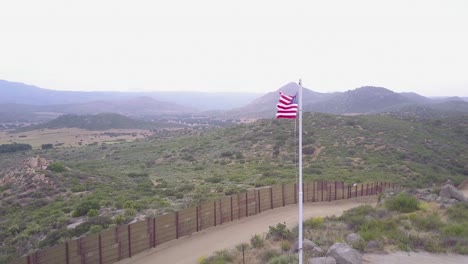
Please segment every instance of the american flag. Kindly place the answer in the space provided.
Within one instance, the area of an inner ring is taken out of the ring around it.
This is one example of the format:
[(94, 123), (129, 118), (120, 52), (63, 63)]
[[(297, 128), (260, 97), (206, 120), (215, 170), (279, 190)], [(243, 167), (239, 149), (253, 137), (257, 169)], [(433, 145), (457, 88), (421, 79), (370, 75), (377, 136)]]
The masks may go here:
[(280, 92), (280, 97), (279, 102), (277, 105), (277, 109), (276, 118), (296, 118), (297, 114), (298, 105), (297, 100), (297, 95), (293, 96), (290, 96)]

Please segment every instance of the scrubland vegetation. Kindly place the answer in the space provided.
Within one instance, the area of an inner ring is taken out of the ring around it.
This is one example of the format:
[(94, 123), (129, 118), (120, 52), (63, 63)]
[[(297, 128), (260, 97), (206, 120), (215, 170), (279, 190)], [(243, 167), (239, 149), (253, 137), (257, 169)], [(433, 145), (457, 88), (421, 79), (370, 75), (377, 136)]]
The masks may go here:
[[(304, 259), (326, 255), (326, 251), (336, 242), (345, 242), (345, 237), (351, 233), (359, 234), (362, 239), (350, 245), (361, 252), (383, 252), (396, 250), (411, 251), (424, 251), (436, 253), (447, 253), (468, 254), (468, 203), (460, 203), (452, 206), (447, 209), (441, 209), (435, 204), (430, 204), (423, 202), (408, 194), (401, 194), (389, 199), (375, 207), (368, 205), (358, 207), (347, 211), (339, 217), (315, 218), (309, 219), (304, 222), (304, 239), (309, 239), (323, 249), (324, 253), (312, 253), (306, 250), (304, 254)], [(250, 242), (239, 245), (234, 249), (228, 249), (217, 252), (212, 256), (200, 258), (199, 263), (205, 264), (244, 263), (292, 263), (297, 262), (297, 255), (290, 250), (298, 238), (297, 227), (289, 231), (284, 224), (280, 223), (275, 226), (270, 226), (267, 235), (256, 235), (251, 238)]]
[[(136, 217), (144, 217), (188, 207), (203, 201), (243, 191), (249, 188), (296, 181), (296, 144), (294, 140), (294, 123), (290, 120), (262, 120), (251, 124), (244, 124), (218, 129), (189, 129), (163, 130), (150, 137), (129, 142), (101, 143), (71, 148), (39, 149), (0, 154), (0, 180), (9, 178), (0, 187), (0, 241), (0, 263), (12, 257), (22, 255), (37, 249), (50, 246), (65, 240), (131, 221)], [(466, 117), (435, 120), (409, 120), (386, 116), (358, 116), (352, 117), (321, 114), (305, 114), (304, 119), (304, 181), (323, 179), (351, 183), (375, 181), (392, 181), (408, 187), (416, 187), (441, 183), (449, 179), (457, 183), (467, 178), (468, 142), (468, 121)], [(21, 160), (37, 155), (52, 161), (48, 169), (31, 172), (15, 172), (21, 165)], [(444, 234), (460, 234), (467, 223), (455, 222), (440, 227)], [(374, 233), (370, 226), (362, 222), (355, 227), (363, 232)], [(402, 241), (395, 244), (404, 248), (409, 242)], [(38, 180), (33, 180), (34, 175), (41, 175)], [(394, 220), (390, 219), (388, 224), (391, 228)], [(374, 221), (385, 221), (375, 216)], [(412, 221), (409, 214), (405, 220)], [(331, 227), (333, 221), (325, 225)], [(393, 237), (397, 242), (401, 237)]]

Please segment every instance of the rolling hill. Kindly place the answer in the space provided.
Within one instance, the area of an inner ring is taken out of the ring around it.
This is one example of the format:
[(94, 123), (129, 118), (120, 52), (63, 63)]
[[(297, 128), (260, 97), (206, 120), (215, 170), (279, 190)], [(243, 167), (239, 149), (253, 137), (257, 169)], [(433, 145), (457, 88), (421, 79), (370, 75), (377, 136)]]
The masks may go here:
[[(366, 114), (383, 112), (389, 110), (396, 111), (400, 108), (406, 112), (408, 106), (412, 106), (417, 105), (424, 106), (432, 111), (436, 112), (440, 110), (444, 112), (461, 113), (467, 113), (464, 101), (460, 97), (455, 97), (432, 99), (413, 93), (396, 93), (388, 89), (380, 87), (366, 86), (344, 92), (328, 93), (318, 93), (305, 88), (303, 90), (303, 108), (305, 112), (314, 112), (349, 115), (350, 114)], [(275, 115), (275, 106), (278, 100), (278, 92), (281, 91), (291, 95), (297, 94), (298, 86), (296, 83), (289, 83), (279, 89), (275, 92), (269, 93), (255, 100), (246, 106), (229, 111), (228, 115), (236, 117), (273, 118)]]
[[(54, 245), (60, 241), (105, 228), (111, 224), (121, 224), (132, 220), (138, 212), (139, 216), (163, 214), (174, 209), (185, 208), (193, 204), (258, 186), (295, 182), (297, 168), (294, 120), (273, 120), (269, 119), (220, 129), (201, 129), (163, 130), (148, 138), (133, 142), (108, 145), (91, 145), (78, 148), (61, 148), (45, 150), (34, 150), (9, 154), (0, 154), (0, 187), (3, 194), (0, 198), (0, 240), (5, 241), (0, 247), (0, 258), (6, 258), (42, 247)], [(344, 181), (348, 183), (357, 183), (373, 181), (393, 181), (408, 187), (419, 187), (442, 183), (449, 179), (458, 184), (468, 177), (468, 116), (460, 116), (430, 120), (402, 119), (386, 115), (345, 116), (316, 113), (305, 113), (303, 123), (304, 128), (303, 141), (303, 176), (306, 181), (315, 180)], [(36, 155), (67, 169), (59, 171), (22, 168)], [(82, 224), (69, 227), (78, 220), (73, 214), (82, 207), (91, 205), (98, 208), (99, 217), (85, 217)]]
[(21, 132), (42, 129), (76, 128), (88, 130), (97, 130), (120, 129), (132, 129), (155, 128), (158, 124), (138, 120), (114, 113), (100, 113), (102, 114), (90, 115), (62, 115), (50, 121), (41, 124), (25, 127), (17, 130), (16, 132)]
[(0, 79), (0, 104), (13, 103), (23, 105), (57, 105), (80, 104), (99, 101), (109, 102), (130, 100), (133, 98), (144, 97), (148, 97), (158, 101), (162, 101), (175, 104), (191, 110), (195, 109), (204, 110), (224, 110), (242, 106), (261, 95), (257, 93), (220, 93), (198, 92), (188, 92), (184, 91), (172, 92), (159, 91), (149, 92), (91, 92), (69, 91), (57, 91), (42, 88), (17, 82), (11, 82)]

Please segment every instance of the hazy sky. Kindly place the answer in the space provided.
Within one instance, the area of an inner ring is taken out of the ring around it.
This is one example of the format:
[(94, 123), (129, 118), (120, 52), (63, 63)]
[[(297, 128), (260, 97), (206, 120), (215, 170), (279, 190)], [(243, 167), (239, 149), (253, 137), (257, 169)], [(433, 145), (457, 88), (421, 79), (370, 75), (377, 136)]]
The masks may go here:
[(22, 82), (56, 90), (117, 90), (126, 91), (177, 90), (269, 92), (288, 82), (302, 78), (304, 86), (319, 92), (344, 91), (367, 85), (382, 86), (398, 92), (413, 91), (427, 96), (446, 95), (468, 96), (468, 0), (442, 0), (336, 1), (330, 0), (316, 1), (230, 0), (149, 1), (91, 0), (3, 0), (0, 4), (0, 79)]

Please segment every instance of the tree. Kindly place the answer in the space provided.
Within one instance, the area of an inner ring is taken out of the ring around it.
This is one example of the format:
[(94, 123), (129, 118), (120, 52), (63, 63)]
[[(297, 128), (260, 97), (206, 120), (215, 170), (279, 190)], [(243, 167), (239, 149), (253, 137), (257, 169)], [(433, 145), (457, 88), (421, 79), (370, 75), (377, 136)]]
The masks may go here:
[(52, 149), (53, 148), (53, 144), (49, 144), (51, 143), (47, 144), (43, 144), (41, 145), (41, 149), (45, 150), (48, 149)]

